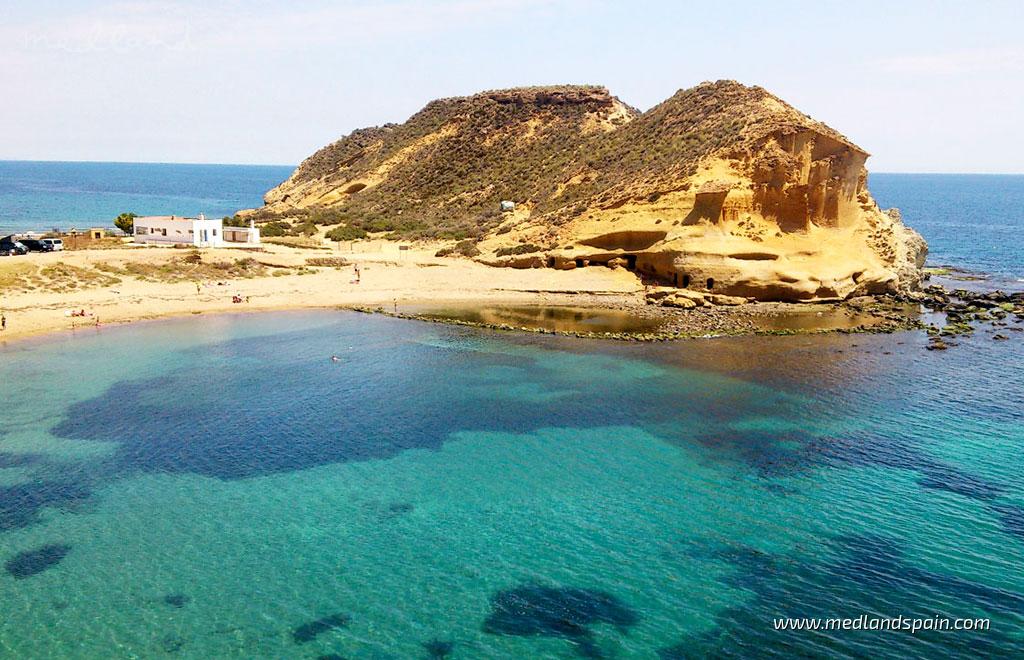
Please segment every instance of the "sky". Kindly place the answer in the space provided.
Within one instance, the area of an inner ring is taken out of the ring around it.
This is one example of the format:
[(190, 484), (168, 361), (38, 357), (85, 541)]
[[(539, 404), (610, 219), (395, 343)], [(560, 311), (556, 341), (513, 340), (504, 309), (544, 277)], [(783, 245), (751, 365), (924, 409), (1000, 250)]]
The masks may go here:
[(871, 153), (871, 171), (1024, 173), (1024, 9), (1019, 2), (828, 1), (796, 2), (537, 0), (350, 0), (294, 2), (271, 0), (4, 0), (0, 5), (0, 159), (293, 164), (356, 128), (403, 121), (432, 99), (523, 85), (575, 83), (605, 85), (622, 100), (644, 111), (678, 91), (706, 80), (729, 79), (760, 85), (844, 134)]

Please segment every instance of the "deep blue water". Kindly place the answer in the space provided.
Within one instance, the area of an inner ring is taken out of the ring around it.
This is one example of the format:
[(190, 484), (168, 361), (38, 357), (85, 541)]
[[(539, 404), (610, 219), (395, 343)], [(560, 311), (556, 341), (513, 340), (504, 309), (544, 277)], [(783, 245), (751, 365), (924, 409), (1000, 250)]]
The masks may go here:
[(0, 161), (0, 234), (23, 230), (97, 226), (112, 226), (113, 218), (123, 212), (133, 212), (140, 215), (193, 215), (204, 213), (212, 217), (230, 215), (238, 210), (262, 205), (262, 194), (287, 178), (293, 170), (291, 166), (216, 165), (181, 164)]
[(899, 174), (882, 174), (870, 174), (869, 188), (881, 208), (896, 207), (901, 210), (904, 222), (921, 233), (929, 243), (929, 264), (948, 266), (989, 274), (1003, 280), (1024, 281), (1024, 175)]
[[(0, 657), (537, 658), (869, 657), (876, 658), (1022, 657), (1024, 653), (1024, 353), (1020, 336), (998, 343), (983, 330), (946, 353), (924, 351), (925, 335), (759, 337), (638, 345), (490, 332), (343, 311), (200, 317), (112, 328), (0, 346), (0, 567)], [(992, 629), (980, 632), (775, 631), (774, 618), (887, 616), (990, 618)]]

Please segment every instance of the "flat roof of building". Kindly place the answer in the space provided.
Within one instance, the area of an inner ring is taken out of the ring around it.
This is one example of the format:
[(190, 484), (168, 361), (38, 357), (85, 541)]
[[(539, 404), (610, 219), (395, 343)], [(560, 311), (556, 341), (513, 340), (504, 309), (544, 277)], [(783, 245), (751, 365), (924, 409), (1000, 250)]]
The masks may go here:
[(210, 218), (188, 217), (172, 215), (166, 216), (139, 216), (134, 219), (135, 222), (144, 221), (186, 221), (190, 222), (202, 220), (218, 220), (215, 218)]

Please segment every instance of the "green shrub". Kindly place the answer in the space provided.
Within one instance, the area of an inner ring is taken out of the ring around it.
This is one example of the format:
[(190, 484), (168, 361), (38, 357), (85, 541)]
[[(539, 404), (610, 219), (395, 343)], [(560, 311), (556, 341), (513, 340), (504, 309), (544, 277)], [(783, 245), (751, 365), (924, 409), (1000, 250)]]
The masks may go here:
[(359, 227), (344, 225), (331, 229), (326, 233), (326, 237), (330, 240), (337, 242), (342, 241), (348, 241), (361, 239), (367, 237), (367, 231)]
[(262, 237), (279, 237), (291, 234), (292, 228), (289, 223), (282, 221), (271, 221), (260, 226), (260, 232)]
[(307, 223), (311, 223), (315, 225), (331, 226), (340, 224), (346, 220), (345, 216), (340, 210), (334, 209), (315, 209), (310, 211), (307, 217)]
[(443, 257), (455, 254), (471, 258), (480, 255), (480, 251), (475, 241), (470, 239), (460, 241), (453, 246), (443, 248), (434, 254), (438, 257)]
[(500, 257), (505, 256), (529, 254), (539, 252), (543, 249), (535, 244), (519, 244), (519, 245), (498, 249), (495, 254)]

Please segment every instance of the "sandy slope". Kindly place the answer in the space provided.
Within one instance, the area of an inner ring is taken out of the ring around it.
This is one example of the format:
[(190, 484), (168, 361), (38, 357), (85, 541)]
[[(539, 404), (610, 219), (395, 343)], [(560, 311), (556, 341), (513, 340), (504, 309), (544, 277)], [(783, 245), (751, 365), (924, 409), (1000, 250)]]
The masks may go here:
[[(271, 266), (302, 266), (307, 258), (341, 256), (361, 267), (361, 282), (355, 284), (353, 267), (312, 269), (313, 273), (224, 280), (221, 286), (214, 280), (202, 281), (200, 293), (192, 281), (175, 283), (147, 282), (124, 276), (118, 284), (64, 293), (0, 291), (0, 306), (8, 322), (0, 341), (94, 325), (98, 317), (101, 326), (167, 316), (202, 313), (317, 308), (345, 305), (391, 305), (440, 301), (578, 302), (581, 293), (606, 294), (611, 301), (628, 297), (639, 301), (640, 283), (631, 272), (600, 267), (573, 271), (496, 269), (463, 259), (433, 257), (436, 246), (400, 251), (397, 243), (372, 242), (360, 252), (315, 250), (270, 246), (263, 253), (241, 253), (236, 250), (204, 250), (203, 260), (234, 259), (250, 256)], [(110, 250), (88, 250), (0, 259), (0, 274), (30, 262), (42, 265), (60, 262), (82, 268), (103, 262), (163, 262), (186, 253), (169, 248), (126, 248)], [(90, 315), (84, 318), (70, 317), (70, 311), (83, 309)], [(248, 298), (248, 302), (232, 303), (233, 295)]]

